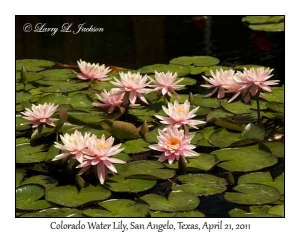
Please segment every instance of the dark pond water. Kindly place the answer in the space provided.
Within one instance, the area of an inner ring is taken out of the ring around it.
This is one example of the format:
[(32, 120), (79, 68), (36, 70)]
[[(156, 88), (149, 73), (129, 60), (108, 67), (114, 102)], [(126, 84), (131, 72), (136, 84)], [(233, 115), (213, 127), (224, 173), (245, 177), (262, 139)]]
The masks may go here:
[[(275, 77), (284, 83), (285, 68), (284, 33), (276, 33), (254, 32), (247, 28), (241, 21), (242, 16), (208, 16), (208, 21), (197, 20), (192, 16), (16, 16), (16, 59), (35, 58), (55, 61), (66, 64), (75, 64), (80, 58), (86, 61), (104, 63), (108, 65), (136, 69), (146, 65), (158, 63), (168, 63), (172, 58), (181, 56), (208, 55), (219, 57), (223, 66), (232, 66), (240, 64), (256, 64), (276, 68)], [(65, 23), (73, 23), (74, 27), (85, 22), (87, 27), (92, 26), (104, 28), (104, 33), (81, 33), (75, 34), (58, 32), (53, 36), (50, 32), (38, 33), (22, 31), (25, 23), (36, 25), (40, 23), (45, 24), (49, 28), (60, 28)], [(201, 197), (201, 205), (198, 209), (209, 217), (230, 216), (226, 213), (238, 205), (229, 203), (220, 195)], [(280, 163), (270, 172), (276, 176), (284, 171), (284, 164)], [(221, 170), (216, 172), (220, 172), (219, 176), (223, 176)]]

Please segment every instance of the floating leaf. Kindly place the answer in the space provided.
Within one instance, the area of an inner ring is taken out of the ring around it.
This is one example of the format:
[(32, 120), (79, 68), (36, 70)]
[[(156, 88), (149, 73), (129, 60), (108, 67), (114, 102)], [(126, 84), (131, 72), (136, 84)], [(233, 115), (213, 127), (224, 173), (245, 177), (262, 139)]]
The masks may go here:
[(270, 150), (272, 153), (273, 154), (277, 156), (277, 157), (284, 158), (284, 144), (280, 142), (264, 142), (263, 144), (267, 146)]
[(218, 58), (213, 57), (209, 56), (182, 56), (173, 59), (169, 62), (172, 64), (176, 64), (188, 66), (188, 65), (203, 66), (212, 66), (217, 64), (220, 62)]
[(274, 87), (272, 88), (272, 92), (270, 92), (264, 93), (265, 97), (266, 100), (270, 102), (277, 102), (284, 103), (284, 86), (280, 86), (282, 87)]
[(266, 185), (271, 186), (277, 189), (280, 193), (282, 196), (284, 193), (284, 173), (274, 179), (274, 182), (270, 173), (268, 172), (258, 172), (256, 173), (252, 173), (241, 176), (238, 181), (238, 184), (244, 184), (249, 183), (262, 184)]
[(24, 65), (27, 71), (39, 71), (45, 69), (46, 67), (50, 67), (54, 65), (55, 63), (51, 61), (35, 59), (23, 59), (21, 60), (16, 60), (16, 70), (20, 71), (23, 65)]
[(268, 212), (268, 214), (276, 215), (279, 216), (284, 217), (284, 206), (283, 204), (281, 205), (277, 205), (273, 207), (270, 208)]
[(49, 176), (39, 175), (36, 176), (33, 176), (24, 180), (22, 183), (22, 185), (29, 184), (38, 184), (44, 187), (46, 191), (47, 191), (52, 188), (58, 185), (58, 181), (53, 178)]
[(266, 104), (268, 105), (267, 106), (270, 110), (281, 113), (284, 113), (284, 104), (282, 103), (274, 102), (270, 102)]
[(45, 192), (44, 188), (40, 186), (31, 184), (27, 184), (29, 185), (23, 185), (16, 188), (16, 208), (19, 210), (38, 210), (47, 208), (51, 207), (51, 204), (44, 200), (39, 200), (40, 198), (44, 196)]
[(150, 211), (151, 218), (152, 217), (183, 217), (205, 217), (205, 213), (204, 215), (202, 212), (195, 210), (192, 211), (182, 212), (173, 213), (157, 211)]
[(230, 132), (224, 128), (220, 128), (212, 133), (209, 138), (209, 143), (211, 143), (211, 144), (221, 148), (227, 147), (236, 142), (240, 140), (240, 133), (236, 133)]
[(133, 193), (142, 192), (150, 189), (154, 187), (156, 183), (156, 180), (136, 179), (126, 178), (123, 176), (119, 175), (115, 175), (115, 176), (109, 178), (105, 183), (107, 187), (111, 190), (115, 192), (126, 192)]
[(68, 218), (75, 217), (83, 217), (80, 210), (73, 208), (72, 209), (68, 208), (51, 208), (47, 209), (41, 210), (37, 212), (27, 213), (20, 216), (23, 217), (54, 217), (59, 218), (70, 217)]
[[(33, 72), (27, 72), (27, 81), (30, 82), (35, 81), (41, 79), (42, 79), (43, 76), (41, 74)], [(21, 81), (20, 77), (21, 73), (20, 72), (16, 72), (16, 82), (20, 83)], [(26, 85), (27, 87), (27, 84)]]
[(71, 69), (48, 69), (50, 70), (46, 70), (39, 73), (40, 74), (45, 77), (43, 79), (43, 80), (54, 81), (68, 81), (66, 80), (77, 78), (77, 76), (75, 75)]
[(98, 91), (103, 91), (104, 89), (108, 91), (116, 87), (113, 84), (108, 81), (98, 81), (94, 82), (91, 82), (91, 88)]
[[(214, 167), (217, 162), (216, 156), (209, 154), (200, 153), (199, 156), (195, 156), (191, 157), (188, 158), (188, 162), (186, 165), (187, 172), (188, 171), (192, 171), (190, 172), (202, 170), (203, 171), (207, 171)], [(176, 161), (172, 163), (173, 164), (164, 163), (165, 166), (172, 169), (178, 169), (178, 162)]]
[(113, 199), (98, 203), (98, 204), (105, 209), (89, 209), (84, 211), (83, 214), (89, 217), (146, 217), (148, 213), (149, 207), (147, 204), (142, 203), (138, 203), (132, 200), (124, 199)]
[(203, 139), (199, 140), (198, 145), (201, 146), (212, 147), (213, 145), (208, 142), (208, 140), (211, 134), (215, 131), (214, 128), (215, 127), (205, 127), (204, 129), (200, 130), (200, 131), (204, 137)]
[[(113, 121), (110, 131), (112, 135), (120, 139), (135, 139), (140, 137), (138, 128), (135, 127), (132, 123), (120, 121)], [(141, 138), (140, 140), (135, 142), (140, 143), (141, 143), (141, 147), (145, 146), (146, 142), (144, 142)], [(129, 142), (129, 146), (134, 146), (131, 142)], [(123, 151), (126, 153), (137, 153), (135, 152), (129, 152)], [(134, 150), (138, 150), (137, 148), (135, 149), (131, 149)], [(133, 148), (135, 147), (131, 147)]]
[(243, 172), (254, 171), (262, 169), (276, 164), (278, 160), (277, 157), (261, 149), (257, 143), (256, 145), (239, 148), (229, 148), (213, 151), (212, 154), (216, 155), (218, 159), (221, 163), (218, 166), (226, 170), (233, 171)]
[(16, 130), (18, 131), (25, 130), (31, 128), (31, 125), (21, 125), (22, 123), (27, 122), (29, 121), (25, 119), (21, 116), (23, 115), (17, 114), (16, 117)]
[(19, 91), (17, 91), (16, 94), (16, 104), (19, 103), (29, 101), (31, 100), (32, 96), (29, 92)]
[(16, 145), (16, 162), (19, 163), (30, 163), (41, 162), (45, 160), (47, 155), (47, 152), (42, 152), (43, 149), (45, 145), (34, 146), (30, 146), (30, 143), (22, 143), (24, 144), (20, 144)]
[(75, 186), (67, 185), (68, 186), (63, 186), (55, 187), (51, 189), (47, 192), (45, 197), (47, 201), (52, 202), (56, 204), (68, 207), (74, 207), (81, 206), (87, 203), (92, 202), (104, 200), (110, 197), (111, 193), (110, 191), (106, 189), (99, 185), (98, 186), (94, 186), (90, 185), (86, 188), (82, 188), (79, 192)]
[(18, 168), (16, 168), (16, 187), (20, 186), (21, 183), (23, 179), (24, 175), (24, 174), (26, 171), (26, 170)]
[[(240, 101), (238, 101), (231, 103), (226, 102), (228, 101), (223, 101), (221, 104), (224, 109), (232, 113), (237, 114), (242, 114), (251, 113), (251, 109), (256, 109), (257, 107), (255, 102), (253, 101), (252, 100), (251, 104), (246, 104)], [(260, 109), (263, 110), (267, 109), (266, 102), (260, 101)]]
[(242, 22), (243, 22), (251, 24), (263, 24), (274, 23), (278, 23), (284, 21), (284, 16), (246, 16), (242, 18)]
[(43, 92), (52, 93), (71, 92), (84, 89), (88, 87), (89, 85), (89, 83), (87, 82), (77, 82), (65, 81), (57, 82), (51, 81), (54, 85), (47, 87), (42, 87), (41, 90)]
[(119, 174), (124, 176), (127, 177), (142, 178), (149, 179), (167, 179), (172, 177), (175, 175), (175, 171), (167, 169), (163, 166), (163, 164), (157, 161), (139, 160), (141, 161), (136, 161), (121, 165), (116, 165)]
[(273, 32), (277, 32), (284, 31), (284, 22), (279, 22), (281, 23), (271, 24), (259, 24), (255, 25), (253, 24), (249, 25), (249, 28), (256, 31), (262, 31)]
[(258, 184), (242, 184), (235, 187), (234, 188), (235, 192), (226, 192), (224, 196), (224, 197), (227, 201), (240, 204), (251, 205), (260, 205), (274, 202), (280, 198), (280, 194), (278, 190), (270, 186)]
[(105, 119), (105, 115), (103, 115), (99, 112), (95, 112), (95, 113), (91, 111), (85, 112), (87, 111), (78, 111), (70, 110), (72, 111), (68, 111), (68, 121), (73, 124), (83, 124), (83, 125), (91, 123), (98, 123), (100, 127), (100, 122)]
[(215, 98), (207, 98), (200, 95), (194, 95), (194, 104), (201, 107), (212, 108), (216, 108), (220, 107), (220, 100), (219, 100)]
[(184, 184), (181, 185), (175, 184), (172, 186), (172, 190), (192, 193), (198, 196), (207, 196), (221, 193), (227, 190), (227, 183), (225, 179), (215, 176), (208, 174), (186, 174), (188, 175), (184, 175), (178, 176), (178, 180)]
[(155, 194), (147, 194), (141, 197), (141, 199), (148, 203), (150, 205), (150, 209), (153, 210), (161, 211), (166, 212), (174, 212), (187, 211), (194, 210), (200, 203), (200, 201), (198, 197), (188, 192), (187, 192), (174, 191), (169, 194), (168, 199), (162, 196)]
[(262, 140), (265, 138), (265, 131), (263, 127), (259, 125), (251, 123), (249, 123), (245, 128), (243, 132), (241, 134), (241, 138), (246, 138)]
[(125, 147), (124, 152), (129, 154), (133, 154), (138, 153), (145, 152), (150, 150), (150, 148), (148, 147), (150, 144), (142, 139), (136, 139), (134, 140), (130, 140), (125, 142), (124, 145)]
[(177, 83), (180, 85), (188, 85), (186, 86), (191, 85), (189, 86), (194, 85), (198, 82), (196, 80), (191, 78), (185, 77), (184, 78), (181, 82)]
[(225, 119), (218, 119), (215, 123), (215, 125), (226, 128), (226, 129), (238, 131), (243, 131), (243, 126), (237, 122), (233, 120)]
[(156, 72), (154, 71), (160, 72), (164, 72), (164, 73), (168, 72), (172, 72), (173, 73), (177, 72), (178, 76), (184, 76), (188, 74), (189, 74), (190, 71), (188, 67), (186, 66), (179, 65), (173, 64), (154, 64), (156, 65), (151, 65), (145, 66), (139, 69), (138, 71), (143, 74), (150, 74)]
[(279, 216), (269, 214), (267, 213), (251, 213), (253, 212), (247, 213), (246, 211), (236, 208), (234, 209), (233, 209), (228, 212), (231, 217), (269, 217), (267, 218), (272, 217), (277, 217)]
[(208, 70), (209, 70), (209, 67), (203, 67), (193, 66), (189, 66), (190, 70), (190, 74), (195, 75), (203, 73)]

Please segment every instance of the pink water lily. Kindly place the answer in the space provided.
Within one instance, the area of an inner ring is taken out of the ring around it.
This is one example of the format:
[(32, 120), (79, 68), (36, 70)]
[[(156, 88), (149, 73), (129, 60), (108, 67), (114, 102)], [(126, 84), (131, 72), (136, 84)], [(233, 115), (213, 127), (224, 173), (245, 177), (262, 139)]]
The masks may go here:
[(168, 163), (171, 164), (176, 160), (179, 160), (181, 156), (186, 164), (187, 160), (186, 157), (192, 156), (196, 156), (200, 155), (196, 152), (192, 150), (196, 148), (196, 146), (192, 145), (191, 146), (191, 141), (194, 136), (193, 134), (185, 135), (184, 130), (180, 130), (176, 127), (174, 126), (170, 126), (165, 130), (159, 130), (158, 143), (158, 144), (148, 146), (152, 149), (162, 152), (163, 152), (159, 158), (159, 161), (163, 162), (164, 161), (168, 160)]
[(117, 171), (113, 164), (113, 163), (122, 164), (126, 163), (126, 162), (116, 158), (111, 157), (117, 154), (124, 150), (124, 148), (120, 148), (121, 144), (113, 146), (114, 139), (112, 136), (105, 140), (105, 135), (102, 135), (101, 140), (95, 137), (91, 137), (87, 142), (87, 147), (84, 151), (84, 158), (83, 162), (76, 167), (81, 169), (78, 174), (80, 175), (87, 171), (91, 166), (96, 166), (98, 178), (101, 184), (104, 184), (107, 174), (107, 169), (111, 170), (112, 172), (117, 173)]
[(234, 78), (234, 81), (242, 87), (238, 90), (237, 90), (235, 95), (228, 101), (231, 102), (238, 96), (241, 95), (243, 99), (246, 103), (250, 101), (251, 97), (251, 96), (255, 96), (259, 91), (261, 97), (263, 97), (263, 93), (260, 93), (260, 89), (269, 92), (273, 91), (272, 90), (270, 86), (279, 84), (280, 80), (268, 80), (274, 75), (270, 73), (272, 73), (273, 69), (266, 68), (266, 70), (263, 66), (258, 68), (249, 68), (251, 69), (244, 68), (244, 72), (238, 72)]
[(160, 73), (156, 71), (155, 72), (155, 80), (151, 78), (149, 78), (152, 82), (154, 84), (149, 85), (149, 86), (154, 88), (154, 90), (158, 91), (159, 94), (164, 95), (168, 94), (170, 96), (173, 94), (177, 95), (178, 94), (174, 91), (183, 87), (185, 86), (177, 84), (184, 80), (184, 78), (177, 80), (177, 73), (174, 73), (174, 75), (170, 72), (165, 73), (161, 72)]
[(146, 88), (147, 87), (148, 87), (150, 82), (148, 82), (148, 77), (146, 74), (143, 78), (139, 73), (132, 73), (130, 72), (126, 73), (120, 72), (121, 81), (115, 78), (113, 79), (116, 81), (112, 81), (110, 82), (119, 88), (115, 88), (112, 90), (116, 90), (116, 95), (120, 95), (124, 93), (129, 93), (129, 100), (132, 105), (134, 105), (137, 99), (137, 98), (141, 99), (144, 103), (149, 104), (143, 95), (153, 91), (152, 89)]
[(210, 71), (212, 77), (208, 78), (204, 76), (202, 76), (206, 81), (210, 83), (211, 84), (203, 84), (200, 86), (208, 88), (214, 88), (212, 92), (205, 97), (210, 97), (218, 91), (217, 97), (219, 98), (223, 98), (225, 97), (225, 93), (234, 93), (240, 89), (242, 85), (240, 85), (234, 81), (235, 73), (235, 71), (231, 69), (223, 71), (221, 68), (220, 70), (216, 70), (215, 73), (211, 70)]
[(102, 103), (92, 103), (92, 105), (97, 107), (106, 108), (108, 109), (108, 113), (112, 113), (114, 111), (115, 107), (120, 107), (123, 101), (124, 93), (119, 95), (116, 95), (117, 91), (115, 90), (110, 90), (108, 93), (105, 89), (100, 95), (96, 94), (96, 95), (98, 98)]
[(190, 109), (190, 103), (187, 99), (184, 103), (185, 104), (180, 104), (176, 101), (174, 102), (174, 106), (172, 103), (168, 103), (168, 109), (164, 106), (162, 106), (164, 112), (169, 116), (167, 117), (156, 115), (154, 116), (161, 120), (160, 122), (163, 124), (168, 124), (176, 126), (177, 128), (183, 125), (188, 125), (192, 127), (192, 128), (199, 129), (195, 126), (197, 125), (206, 123), (205, 121), (195, 120), (190, 119), (196, 116), (195, 112), (200, 108), (198, 107), (194, 108), (191, 112)]
[(45, 104), (37, 104), (39, 105), (32, 104), (32, 105), (31, 109), (27, 108), (24, 109), (27, 111), (21, 112), (24, 115), (23, 118), (29, 120), (29, 122), (22, 123), (21, 125), (25, 125), (32, 124), (32, 127), (35, 128), (44, 123), (45, 124), (55, 127), (55, 125), (52, 121), (54, 120), (51, 118), (50, 118), (55, 112), (58, 106), (57, 104), (56, 107), (53, 103), (49, 104), (47, 103), (43, 103)]
[[(71, 154), (71, 157), (75, 156), (79, 163), (83, 163), (83, 150), (87, 148), (87, 142), (91, 137), (90, 133), (85, 133), (83, 136), (77, 129), (73, 134), (69, 134), (67, 133), (63, 135), (60, 136), (61, 140), (62, 140), (63, 144), (62, 144), (55, 142), (55, 147), (64, 152), (54, 157), (53, 161), (60, 160), (69, 157)], [(95, 137), (95, 135), (92, 136)]]
[(111, 79), (109, 78), (107, 78), (107, 74), (111, 71), (108, 66), (106, 68), (104, 64), (100, 66), (99, 63), (95, 64), (96, 63), (91, 63), (83, 61), (80, 59), (81, 60), (77, 61), (81, 73), (74, 72), (80, 80), (91, 80), (106, 81)]

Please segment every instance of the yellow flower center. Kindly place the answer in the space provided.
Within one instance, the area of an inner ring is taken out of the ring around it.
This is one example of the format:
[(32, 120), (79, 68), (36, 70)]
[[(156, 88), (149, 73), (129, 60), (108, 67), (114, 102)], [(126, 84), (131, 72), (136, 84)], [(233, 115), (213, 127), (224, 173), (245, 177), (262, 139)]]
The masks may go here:
[(178, 138), (171, 138), (170, 140), (169, 138), (168, 145), (169, 147), (173, 149), (178, 149), (180, 141)]
[(178, 114), (179, 113), (183, 113), (184, 111), (184, 109), (182, 105), (181, 105), (179, 106), (178, 106), (176, 110)]
[(101, 150), (105, 150), (107, 148), (106, 145), (99, 142), (99, 143), (96, 144), (96, 147)]

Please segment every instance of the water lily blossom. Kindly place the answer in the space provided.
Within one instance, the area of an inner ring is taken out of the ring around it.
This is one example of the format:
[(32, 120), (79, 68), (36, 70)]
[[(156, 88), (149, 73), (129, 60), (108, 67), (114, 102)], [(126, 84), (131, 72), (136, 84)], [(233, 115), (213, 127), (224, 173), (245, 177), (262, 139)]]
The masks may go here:
[(160, 73), (156, 71), (155, 72), (155, 80), (151, 78), (148, 78), (154, 83), (148, 86), (155, 88), (153, 89), (159, 92), (159, 94), (164, 95), (168, 94), (170, 96), (173, 94), (177, 95), (178, 94), (174, 91), (177, 89), (184, 87), (184, 85), (181, 85), (177, 84), (184, 80), (184, 78), (177, 80), (177, 73), (174, 73), (174, 75), (170, 72), (165, 73), (161, 72)]
[(105, 67), (105, 65), (104, 64), (100, 66), (99, 63), (95, 64), (96, 63), (88, 63), (80, 59), (77, 63), (81, 72), (80, 73), (74, 72), (80, 80), (91, 80), (106, 81), (111, 79), (109, 78), (107, 78), (107, 74), (111, 71), (109, 67)]
[(251, 69), (244, 68), (244, 72), (238, 72), (234, 79), (234, 80), (237, 84), (241, 86), (241, 87), (236, 93), (230, 100), (229, 102), (232, 102), (237, 96), (241, 94), (243, 99), (246, 103), (250, 101), (251, 97), (257, 95), (257, 93), (262, 94), (259, 90), (265, 90), (263, 91), (271, 92), (272, 90), (270, 86), (279, 84), (280, 80), (268, 80), (274, 75), (270, 73), (272, 73), (273, 69), (266, 68), (266, 70), (263, 66), (258, 68), (249, 68)]
[(22, 123), (22, 125), (25, 125), (32, 124), (32, 127), (35, 128), (44, 123), (45, 124), (55, 127), (55, 124), (51, 121), (54, 119), (50, 118), (55, 112), (58, 106), (57, 104), (56, 107), (53, 103), (51, 104), (45, 103), (43, 104), (37, 104), (39, 105), (32, 104), (32, 105), (31, 109), (27, 108), (24, 109), (27, 111), (21, 112), (24, 115), (23, 118), (29, 120), (29, 122)]
[(106, 108), (108, 109), (108, 113), (112, 113), (114, 111), (115, 107), (120, 107), (123, 101), (124, 93), (119, 95), (116, 95), (117, 91), (115, 90), (110, 90), (109, 92), (105, 90), (99, 95), (97, 93), (96, 95), (98, 98), (102, 103), (92, 103), (93, 106), (97, 107)]
[(143, 95), (153, 91), (153, 89), (146, 88), (149, 84), (148, 80), (148, 76), (146, 74), (143, 78), (139, 73), (132, 73), (130, 72), (126, 73), (120, 72), (120, 73), (121, 80), (114, 78), (115, 81), (111, 81), (111, 83), (118, 87), (112, 90), (116, 90), (116, 95), (120, 95), (127, 92), (129, 95), (129, 100), (132, 106), (133, 105), (134, 105), (137, 99), (137, 98), (141, 99), (144, 103), (149, 104)]
[(98, 178), (101, 184), (104, 184), (107, 174), (107, 169), (111, 170), (112, 172), (117, 173), (117, 171), (113, 164), (113, 163), (122, 164), (126, 163), (125, 161), (111, 157), (121, 152), (125, 148), (120, 148), (122, 144), (120, 144), (113, 146), (114, 139), (112, 136), (105, 140), (105, 135), (101, 135), (103, 136), (99, 139), (95, 137), (91, 137), (87, 142), (87, 147), (84, 151), (84, 159), (81, 164), (76, 167), (81, 169), (78, 174), (80, 175), (87, 171), (92, 166), (96, 166)]
[(170, 126), (165, 130), (159, 130), (158, 143), (158, 144), (148, 146), (152, 149), (162, 152), (163, 152), (159, 158), (159, 161), (163, 162), (164, 161), (168, 160), (168, 163), (171, 164), (176, 160), (179, 161), (180, 157), (182, 157), (184, 162), (187, 163), (187, 161), (186, 157), (192, 156), (196, 156), (200, 155), (196, 152), (192, 150), (196, 148), (196, 146), (190, 144), (192, 139), (194, 136), (193, 134), (185, 135), (184, 130), (180, 130), (176, 127), (174, 126)]
[(191, 112), (190, 109), (190, 103), (187, 99), (184, 103), (185, 104), (179, 104), (176, 100), (173, 104), (169, 102), (168, 105), (168, 109), (164, 106), (162, 106), (164, 112), (169, 116), (167, 117), (156, 115), (155, 115), (159, 120), (160, 118), (162, 124), (168, 124), (176, 126), (177, 128), (183, 125), (188, 125), (192, 127), (192, 128), (199, 129), (195, 126), (197, 125), (206, 123), (205, 121), (195, 120), (190, 119), (196, 116), (195, 112), (200, 108), (198, 107), (194, 108)]
[(234, 81), (235, 73), (235, 71), (231, 69), (223, 71), (221, 68), (220, 70), (216, 70), (215, 73), (211, 70), (210, 71), (212, 77), (208, 78), (204, 76), (202, 76), (206, 81), (210, 83), (211, 84), (203, 84), (200, 86), (207, 88), (214, 88), (212, 92), (207, 95), (206, 97), (210, 97), (218, 91), (217, 97), (219, 98), (223, 98), (225, 97), (225, 93), (234, 93), (238, 91), (241, 87), (241, 85), (240, 85)]
[[(62, 134), (60, 137), (63, 143), (63, 145), (59, 143), (55, 142), (55, 147), (64, 152), (54, 157), (53, 161), (63, 159), (71, 155), (74, 156), (81, 164), (83, 161), (83, 150), (87, 148), (87, 141), (91, 138), (90, 133), (85, 133), (83, 136), (77, 129), (73, 134), (69, 134), (67, 133), (62, 136)], [(96, 135), (92, 136), (95, 137), (95, 136)]]

